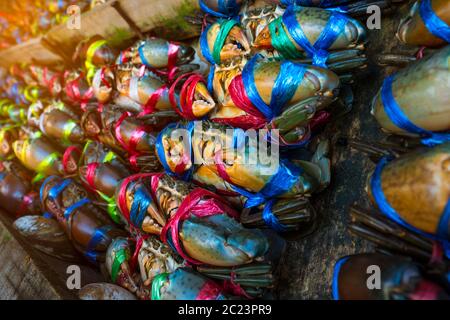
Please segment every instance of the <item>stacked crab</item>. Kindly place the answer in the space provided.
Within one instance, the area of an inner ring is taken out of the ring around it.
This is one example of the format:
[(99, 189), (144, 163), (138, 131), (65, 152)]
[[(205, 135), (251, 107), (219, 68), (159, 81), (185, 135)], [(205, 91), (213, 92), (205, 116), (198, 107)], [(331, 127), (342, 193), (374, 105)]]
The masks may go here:
[[(104, 272), (108, 282), (88, 285), (80, 291), (80, 298), (180, 299), (271, 298), (277, 282), (277, 274), (285, 246), (284, 236), (304, 236), (315, 230), (317, 219), (311, 200), (312, 195), (325, 189), (330, 181), (329, 142), (320, 135), (321, 128), (351, 107), (351, 83), (366, 66), (364, 51), (366, 33), (361, 23), (346, 13), (361, 14), (369, 3), (336, 0), (334, 7), (329, 1), (270, 1), (203, 0), (199, 3), (205, 14), (189, 19), (202, 25), (202, 35), (188, 44), (156, 38), (141, 39), (127, 48), (112, 47), (105, 39), (95, 36), (80, 43), (74, 53), (72, 70), (37, 65), (12, 67), (1, 76), (4, 99), (0, 101), (1, 145), (0, 206), (16, 217), (15, 226), (36, 250), (70, 261), (88, 261)], [(445, 196), (443, 177), (423, 174), (429, 183), (439, 184), (425, 201), (431, 201), (436, 214)], [(441, 155), (449, 152), (445, 145), (432, 149), (437, 170), (448, 171), (448, 159)], [(449, 55), (445, 48), (431, 58), (418, 62), (438, 66)], [(445, 130), (449, 128), (424, 127), (445, 121), (425, 120), (423, 114), (417, 112), (424, 130)], [(406, 207), (409, 202), (400, 197), (393, 178), (392, 197)], [(391, 128), (385, 113), (378, 110), (380, 122)], [(423, 89), (446, 84), (438, 80), (429, 85), (424, 78)], [(388, 80), (386, 86), (406, 92)], [(430, 115), (439, 106), (430, 102)]]
[[(341, 258), (335, 265), (333, 281), (333, 295), (335, 299), (383, 299), (422, 300), (449, 299), (450, 277), (450, 115), (450, 71), (449, 67), (450, 51), (450, 2), (437, 0), (422, 0), (414, 3), (408, 15), (400, 21), (397, 37), (403, 45), (400, 49), (404, 52), (411, 48), (416, 54), (384, 54), (379, 58), (380, 65), (391, 65), (395, 68), (384, 80), (372, 103), (371, 112), (381, 127), (388, 135), (385, 140), (368, 145), (356, 140), (347, 141), (351, 147), (367, 153), (377, 164), (367, 183), (367, 192), (376, 209), (368, 209), (356, 204), (350, 208), (352, 221), (349, 227), (351, 232), (375, 243), (381, 252), (354, 255)], [(370, 290), (366, 284), (368, 266), (378, 265), (382, 271), (379, 290)]]

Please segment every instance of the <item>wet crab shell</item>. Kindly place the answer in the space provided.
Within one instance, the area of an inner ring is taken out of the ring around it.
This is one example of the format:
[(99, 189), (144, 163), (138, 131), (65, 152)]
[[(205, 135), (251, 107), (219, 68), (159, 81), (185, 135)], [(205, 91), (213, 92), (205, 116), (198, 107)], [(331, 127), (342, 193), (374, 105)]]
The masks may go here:
[[(172, 43), (166, 40), (158, 38), (150, 38), (141, 42), (137, 50), (138, 54), (133, 57), (132, 62), (134, 64), (145, 64), (147, 67), (159, 69), (166, 68), (172, 63), (179, 65), (189, 63), (194, 58), (195, 50), (190, 46), (179, 43)], [(174, 50), (176, 50), (176, 54), (174, 61), (170, 61), (170, 56)]]
[[(317, 106), (320, 109), (329, 105), (336, 97), (339, 91), (340, 83), (338, 76), (330, 70), (308, 65), (303, 65), (296, 63), (292, 63), (296, 70), (303, 68), (305, 72), (303, 79), (295, 90), (290, 100), (283, 105), (276, 105), (279, 110), (314, 96), (320, 97), (320, 101)], [(258, 94), (266, 105), (270, 105), (277, 78), (280, 74), (281, 67), (284, 62), (264, 59), (257, 62), (253, 70), (248, 70), (244, 67), (243, 76), (238, 76), (233, 79), (228, 89), (232, 99), (239, 108), (239, 101), (234, 97), (244, 95), (248, 96), (247, 90), (243, 81), (244, 73), (252, 72), (255, 86)], [(220, 108), (211, 118), (227, 118), (228, 108)], [(285, 80), (282, 85), (283, 88), (290, 87), (294, 74), (290, 73), (285, 75)], [(245, 92), (239, 92), (237, 88), (244, 88)], [(284, 93), (289, 90), (283, 90)], [(281, 96), (279, 100), (284, 99)], [(242, 111), (240, 115), (245, 114)]]
[[(334, 269), (333, 285), (333, 295), (336, 300), (411, 300), (421, 299), (432, 300), (449, 299), (444, 290), (435, 284), (425, 280), (422, 275), (420, 267), (405, 257), (375, 253), (367, 253), (343, 257), (337, 262)], [(380, 282), (381, 289), (375, 290), (368, 288), (368, 274), (374, 274), (367, 271), (376, 266), (380, 269)]]
[[(411, 8), (411, 9), (406, 17), (400, 21), (396, 35), (399, 40), (407, 44), (430, 47), (436, 47), (444, 45), (446, 42), (444, 39), (437, 37), (430, 32), (427, 28), (420, 12), (421, 1), (416, 1)], [(431, 0), (431, 8), (438, 17), (448, 25), (450, 25), (450, 2), (447, 0)]]
[(228, 298), (223, 292), (222, 288), (212, 280), (211, 280), (188, 268), (180, 268), (170, 274), (166, 274), (162, 281), (158, 281), (159, 286), (156, 285), (155, 280), (152, 286), (152, 299), (157, 300), (224, 300)]
[[(283, 14), (285, 15), (294, 14), (298, 24), (303, 31), (309, 43), (314, 44), (325, 29), (332, 14), (332, 12), (324, 9), (309, 7), (299, 7), (294, 9), (294, 13), (287, 11)], [(339, 33), (336, 39), (327, 50), (340, 50), (354, 48), (365, 43), (366, 41), (366, 30), (362, 24), (358, 21), (346, 16), (347, 22), (344, 27)], [(253, 44), (257, 47), (266, 48), (272, 48), (273, 41), (269, 26), (267, 26), (260, 33)], [(304, 50), (294, 41), (283, 22), (282, 26), (288, 36), (289, 40), (293, 43), (300, 53)], [(281, 17), (280, 17), (273, 21), (269, 24), (276, 24)]]
[[(422, 231), (432, 234), (438, 234), (438, 228), (443, 222), (445, 209), (450, 198), (450, 143), (446, 143), (432, 148), (419, 150), (401, 157), (386, 164), (381, 174), (381, 188), (387, 201), (393, 209), (397, 212), (401, 219), (410, 225)], [(446, 237), (450, 240), (450, 224), (441, 226), (447, 233)], [(371, 197), (373, 192), (369, 183), (368, 190)]]
[[(450, 58), (450, 45), (412, 64), (396, 74), (392, 86), (392, 92), (396, 101), (409, 120), (417, 126), (430, 131), (444, 131), (450, 129), (450, 69), (448, 61)], [(408, 133), (394, 125), (385, 112), (380, 90), (374, 98), (372, 103), (371, 112), (374, 116), (382, 128), (389, 132), (406, 135)]]
[(78, 295), (81, 300), (136, 300), (136, 296), (127, 290), (117, 285), (109, 283), (92, 283), (87, 285), (80, 289)]

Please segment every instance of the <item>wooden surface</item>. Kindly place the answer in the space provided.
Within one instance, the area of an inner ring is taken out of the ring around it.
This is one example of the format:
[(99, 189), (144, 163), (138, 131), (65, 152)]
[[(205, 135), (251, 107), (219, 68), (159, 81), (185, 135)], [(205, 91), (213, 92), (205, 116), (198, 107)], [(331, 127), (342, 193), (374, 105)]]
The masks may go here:
[[(349, 233), (347, 226), (350, 220), (349, 207), (355, 202), (369, 206), (365, 186), (368, 177), (376, 166), (363, 154), (334, 144), (332, 158), (332, 182), (329, 188), (313, 199), (321, 220), (319, 228), (315, 233), (305, 239), (289, 242), (287, 253), (287, 261), (282, 270), (282, 276), (279, 286), (279, 298), (284, 299), (330, 299), (333, 268), (335, 263), (340, 257), (355, 253), (365, 252), (374, 250), (371, 244)], [(356, 138), (368, 141), (376, 141), (384, 136), (375, 120), (370, 114), (370, 102), (380, 87), (387, 71), (377, 66), (372, 62), (367, 73), (355, 82), (354, 89), (354, 102), (352, 111), (327, 127), (326, 134), (333, 140), (339, 135)], [(406, 12), (407, 7), (403, 6), (393, 15), (383, 15), (381, 30), (375, 30), (369, 31), (369, 40), (367, 53), (370, 59), (379, 53), (399, 50), (395, 34), (401, 12)]]
[[(74, 263), (58, 260), (31, 248), (27, 244), (12, 226), (13, 219), (8, 216), (5, 212), (0, 211), (0, 300), (15, 300), (19, 299), (32, 300), (38, 300), (77, 299), (77, 290), (69, 290), (66, 285), (67, 276), (66, 271), (68, 266)], [(86, 264), (80, 264), (81, 274), (81, 286), (89, 283), (105, 281), (97, 268)]]
[(10, 47), (1, 51), (0, 54), (0, 66), (7, 67), (12, 64), (19, 62), (28, 63), (41, 63), (46, 65), (50, 65), (57, 64), (62, 62), (62, 58), (44, 46), (41, 42), (41, 38), (36, 38), (22, 43), (18, 45)]

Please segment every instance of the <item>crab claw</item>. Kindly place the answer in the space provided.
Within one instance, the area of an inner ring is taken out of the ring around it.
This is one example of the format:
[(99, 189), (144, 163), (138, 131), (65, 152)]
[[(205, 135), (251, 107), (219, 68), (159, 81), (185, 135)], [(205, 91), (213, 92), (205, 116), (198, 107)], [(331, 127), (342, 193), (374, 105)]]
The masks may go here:
[(212, 110), (213, 110), (216, 104), (214, 100), (208, 90), (206, 86), (203, 82), (198, 82), (195, 87), (194, 93), (194, 97), (192, 107), (192, 111), (195, 116), (200, 118), (208, 114)]
[(242, 28), (238, 26), (234, 26), (230, 31), (228, 35), (224, 45), (222, 48), (220, 55), (222, 62), (227, 61), (233, 60), (236, 58), (240, 58), (245, 55), (249, 53), (250, 49), (250, 44)]
[(113, 86), (114, 80), (114, 74), (110, 68), (106, 67), (97, 70), (94, 76), (92, 84), (94, 94), (97, 99), (100, 103), (105, 103), (109, 101), (111, 97), (112, 93)]
[(253, 43), (253, 46), (259, 49), (268, 49), (272, 48), (272, 41), (270, 31), (268, 26), (265, 26), (261, 32), (257, 35)]
[(183, 246), (188, 255), (204, 263), (215, 266), (233, 266), (246, 264), (256, 260), (262, 260), (269, 248), (269, 244), (267, 239), (261, 231), (256, 229), (246, 229), (237, 221), (225, 214), (220, 214), (203, 218), (192, 217), (184, 222), (182, 228), (182, 238)]

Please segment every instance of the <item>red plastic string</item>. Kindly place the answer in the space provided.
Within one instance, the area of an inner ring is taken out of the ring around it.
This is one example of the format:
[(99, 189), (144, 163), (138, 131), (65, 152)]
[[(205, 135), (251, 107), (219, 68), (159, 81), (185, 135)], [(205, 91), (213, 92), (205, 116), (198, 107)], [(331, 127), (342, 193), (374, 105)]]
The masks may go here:
[(129, 266), (131, 271), (134, 272), (135, 269), (138, 263), (138, 255), (143, 243), (149, 236), (150, 235), (145, 235), (139, 234), (137, 237), (137, 239), (134, 252), (130, 260)]
[(115, 132), (116, 138), (122, 146), (129, 154), (129, 161), (135, 170), (137, 170), (137, 157), (139, 153), (136, 149), (137, 145), (142, 137), (144, 136), (148, 128), (144, 126), (137, 126), (131, 134), (131, 136), (127, 144), (123, 138), (120, 128), (121, 125), (125, 119), (131, 116), (131, 112), (124, 112), (115, 124)]
[[(195, 86), (200, 82), (206, 83), (205, 79), (201, 75), (194, 73), (189, 73), (181, 76), (173, 83), (169, 89), (169, 99), (172, 106), (177, 113), (182, 117), (189, 120), (193, 120), (197, 118), (193, 113), (192, 106), (194, 100)], [(180, 109), (178, 106), (175, 95), (175, 91), (176, 87), (182, 79), (186, 79), (181, 89), (179, 97), (180, 102)]]
[(230, 118), (214, 118), (210, 120), (216, 123), (227, 125), (244, 129), (258, 129), (263, 127), (266, 123), (266, 121), (252, 115), (249, 114)]
[(110, 83), (106, 80), (105, 76), (105, 72), (106, 68), (104, 65), (101, 69), (100, 73), (100, 77), (101, 81), (108, 89), (112, 87), (111, 86)]
[(57, 75), (55, 74), (49, 79), (47, 79), (48, 68), (46, 67), (44, 67), (43, 70), (43, 79), (44, 83), (47, 87), (50, 92), (51, 92), (55, 82), (57, 78)]
[(30, 206), (34, 199), (35, 197), (36, 199), (37, 194), (35, 191), (31, 191), (31, 192), (25, 195), (24, 196), (20, 205), (19, 209), (16, 214), (16, 218), (20, 217), (21, 216), (25, 213), (26, 213), (27, 208)]
[(435, 241), (433, 243), (432, 251), (432, 255), (428, 264), (432, 265), (433, 264), (438, 264), (443, 262), (444, 252), (442, 245), (439, 242)]
[(239, 216), (237, 212), (229, 206), (222, 202), (222, 199), (217, 195), (207, 190), (199, 188), (195, 188), (181, 203), (177, 211), (167, 222), (163, 228), (160, 236), (162, 241), (167, 244), (168, 240), (168, 231), (170, 233), (173, 246), (183, 259), (194, 265), (202, 264), (202, 263), (188, 256), (182, 248), (182, 245), (179, 238), (179, 226), (181, 222), (189, 218), (193, 214), (198, 217), (203, 217), (210, 216), (222, 213), (227, 213), (230, 217), (238, 218)]
[(225, 165), (222, 160), (222, 150), (218, 150), (215, 154), (214, 159), (215, 157), (216, 170), (217, 168), (218, 174), (222, 179), (231, 184), (233, 184), (230, 177), (226, 171), (225, 166)]
[(63, 168), (66, 173), (68, 172), (67, 166), (69, 159), (70, 155), (71, 157), (72, 152), (76, 151), (77, 153), (81, 155), (82, 152), (81, 151), (77, 146), (70, 146), (64, 151), (62, 161)]
[(153, 113), (155, 111), (156, 105), (159, 100), (163, 94), (167, 89), (167, 85), (163, 85), (152, 93), (151, 95), (144, 106), (142, 112), (138, 114), (138, 118), (139, 117)]
[(331, 116), (330, 112), (324, 110), (320, 110), (322, 111), (317, 112), (310, 121), (309, 123), (311, 130), (311, 131), (315, 131), (327, 123), (328, 123), (331, 117)]
[(409, 295), (410, 299), (413, 300), (436, 300), (440, 291), (441, 291), (440, 287), (435, 284), (431, 282), (426, 280), (422, 280), (418, 285), (415, 292)]
[(91, 188), (91, 189), (95, 191), (96, 190), (95, 181), (95, 173), (98, 167), (99, 163), (97, 162), (92, 162), (87, 165), (86, 173), (85, 177), (88, 184)]
[(242, 78), (242, 75), (237, 75), (239, 76), (234, 77), (231, 82), (228, 88), (231, 98), (237, 107), (241, 109), (247, 113), (261, 119), (265, 124), (266, 120), (263, 114), (255, 107), (253, 105), (246, 93)]
[(423, 46), (417, 51), (416, 55), (416, 59), (418, 60), (423, 59), (424, 55), (424, 52), (426, 48), (427, 47)]
[(90, 99), (93, 97), (94, 93), (93, 89), (91, 86), (81, 97), (81, 93), (79, 87), (78, 81), (83, 78), (83, 73), (79, 73), (81, 74), (75, 79), (67, 83), (65, 89), (67, 96), (73, 100), (74, 101), (80, 103), (80, 106), (83, 111), (86, 111), (86, 106)]
[(196, 300), (216, 300), (222, 292), (222, 288), (212, 280), (207, 280), (200, 290), (196, 298)]
[(229, 292), (234, 295), (244, 297), (248, 299), (253, 299), (253, 297), (249, 296), (245, 291), (239, 284), (235, 283), (236, 275), (233, 271), (230, 275), (230, 280), (224, 280), (223, 287), (226, 292)]

